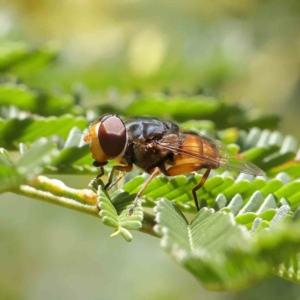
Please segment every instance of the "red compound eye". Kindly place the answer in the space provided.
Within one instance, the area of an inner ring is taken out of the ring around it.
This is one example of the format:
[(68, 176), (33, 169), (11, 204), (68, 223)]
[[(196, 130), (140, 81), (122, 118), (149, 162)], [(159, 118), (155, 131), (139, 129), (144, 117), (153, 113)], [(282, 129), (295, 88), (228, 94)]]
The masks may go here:
[(127, 141), (126, 128), (123, 122), (118, 116), (114, 115), (109, 115), (102, 118), (98, 130), (98, 137), (100, 145), (103, 151), (108, 157), (112, 158), (120, 156), (124, 151), (127, 145)]

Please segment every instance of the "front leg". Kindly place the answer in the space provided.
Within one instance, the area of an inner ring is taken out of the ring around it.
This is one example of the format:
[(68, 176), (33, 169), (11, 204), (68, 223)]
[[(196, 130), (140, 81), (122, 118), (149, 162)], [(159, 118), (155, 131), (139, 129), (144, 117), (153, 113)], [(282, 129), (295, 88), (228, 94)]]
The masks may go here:
[(103, 176), (104, 174), (104, 170), (103, 166), (108, 163), (106, 162), (108, 161), (101, 163), (97, 161), (94, 161), (93, 164), (95, 167), (99, 167), (100, 169), (100, 173), (96, 176), (96, 180), (97, 179)]
[(118, 166), (113, 166), (111, 172), (110, 172), (107, 184), (106, 183), (105, 188), (106, 190), (110, 188), (118, 182), (122, 177), (121, 177), (116, 181), (112, 184), (113, 177), (116, 170), (118, 171), (125, 172), (130, 172), (132, 170), (133, 166), (131, 165), (116, 165)]

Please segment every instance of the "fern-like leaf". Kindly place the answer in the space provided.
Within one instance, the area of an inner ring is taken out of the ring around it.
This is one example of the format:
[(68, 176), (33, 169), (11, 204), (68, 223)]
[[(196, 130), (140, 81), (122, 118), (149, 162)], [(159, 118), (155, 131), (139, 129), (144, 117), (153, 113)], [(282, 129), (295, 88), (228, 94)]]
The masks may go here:
[(42, 137), (60, 136), (62, 138), (66, 139), (68, 136), (72, 128), (77, 127), (78, 129), (78, 136), (81, 136), (80, 131), (87, 127), (88, 123), (84, 118), (80, 117), (75, 117), (68, 114), (57, 117), (38, 117), (31, 115), (25, 115), (25, 118), (22, 114), (17, 117), (6, 119), (0, 119), (0, 143), (6, 148), (16, 148), (19, 142), (26, 143), (33, 142), (38, 139)]
[(204, 285), (208, 288), (214, 290), (226, 290), (243, 288), (254, 281), (264, 278), (272, 273), (274, 264), (279, 266), (282, 259), (288, 259), (292, 253), (298, 250), (300, 246), (300, 235), (299, 231), (300, 225), (298, 222), (290, 223), (286, 222), (281, 226), (274, 226), (273, 230), (262, 230), (255, 234), (252, 234), (236, 223), (232, 214), (224, 211), (215, 212), (211, 209), (203, 208), (190, 223), (187, 220), (168, 200), (163, 199), (158, 202), (156, 209), (156, 218), (157, 222), (156, 231), (162, 236), (162, 240), (161, 244), (171, 256), (193, 274)]
[(122, 193), (118, 195), (111, 200), (107, 194), (104, 190), (103, 187), (99, 186), (98, 191), (98, 198), (100, 211), (100, 215), (102, 218), (104, 224), (115, 229), (115, 233), (110, 236), (115, 236), (120, 234), (124, 237), (126, 241), (130, 242), (132, 239), (132, 235), (129, 230), (137, 230), (142, 227), (143, 211), (139, 202), (132, 216), (129, 216), (128, 213), (135, 195), (130, 195), (127, 193)]
[[(186, 98), (188, 97), (148, 97), (142, 96), (134, 101), (124, 109), (116, 107), (117, 110), (123, 115), (129, 116), (150, 115), (158, 117), (164, 117), (167, 115), (176, 120), (181, 122), (193, 119), (198, 120), (212, 120), (217, 128), (227, 128), (233, 126), (238, 126), (245, 129), (256, 126), (262, 128), (266, 128), (273, 129), (277, 127), (279, 120), (277, 116), (262, 116), (251, 117), (245, 109), (237, 105), (230, 105), (217, 99), (201, 96)], [(160, 109), (156, 110), (158, 106)]]

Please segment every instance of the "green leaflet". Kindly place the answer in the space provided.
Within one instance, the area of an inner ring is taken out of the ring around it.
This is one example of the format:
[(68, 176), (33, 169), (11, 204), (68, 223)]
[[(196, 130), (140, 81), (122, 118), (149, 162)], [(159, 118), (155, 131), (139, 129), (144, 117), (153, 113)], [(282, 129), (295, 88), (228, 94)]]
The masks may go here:
[(26, 147), (22, 147), (23, 155), (14, 163), (12, 159), (9, 157), (8, 153), (5, 149), (1, 148), (0, 161), (1, 165), (0, 172), (1, 175), (0, 180), (0, 191), (3, 192), (8, 191), (12, 191), (26, 181), (32, 179), (43, 171), (44, 166), (51, 162), (52, 157), (56, 156), (55, 146), (53, 142), (45, 138), (41, 138), (31, 145), (31, 149), (26, 149)]
[(139, 202), (134, 211), (133, 215), (129, 216), (127, 215), (134, 199), (134, 195), (131, 195), (125, 192), (118, 195), (111, 200), (107, 194), (100, 185), (98, 191), (98, 198), (100, 211), (100, 215), (102, 218), (104, 224), (115, 229), (115, 233), (110, 236), (115, 236), (119, 234), (123, 236), (125, 240), (129, 242), (132, 240), (132, 236), (129, 230), (137, 230), (142, 227), (143, 211)]
[[(239, 175), (235, 180), (227, 172), (222, 175), (216, 175), (209, 178), (201, 189), (197, 193), (199, 199), (204, 199), (209, 207), (215, 207), (220, 209), (227, 206), (234, 214), (242, 214), (246, 212), (258, 212), (260, 213), (269, 208), (276, 208), (279, 204), (279, 200), (285, 199), (294, 211), (300, 204), (299, 182), (296, 179), (291, 181), (289, 177), (283, 174), (277, 176), (277, 178), (269, 179), (262, 177), (255, 177), (243, 174)], [(192, 187), (201, 180), (201, 174), (184, 176), (168, 177), (163, 175), (153, 179), (142, 195), (144, 199), (143, 205), (153, 207), (156, 200), (163, 197), (174, 202), (180, 208), (185, 211), (195, 212), (195, 208), (191, 192)], [(132, 194), (138, 192), (144, 181), (144, 176), (137, 176), (122, 187), (122, 190)], [(223, 198), (223, 205), (216, 204), (221, 194)]]
[[(80, 165), (89, 162), (90, 146), (83, 141), (83, 135), (78, 127), (73, 127), (71, 130), (63, 147), (60, 151), (58, 156), (52, 160), (51, 167), (71, 166), (79, 160), (82, 162), (76, 164)], [(88, 161), (84, 162), (84, 160), (85, 159)]]
[(76, 161), (84, 156), (88, 159), (90, 159), (88, 145), (86, 145), (79, 147), (70, 145), (70, 147), (64, 148), (60, 151), (58, 149), (56, 144), (50, 139), (42, 138), (37, 140), (28, 147), (24, 144), (20, 144), (20, 149), (21, 155), (17, 161), (13, 162), (8, 153), (4, 148), (1, 148), (0, 155), (0, 160), (1, 168), (0, 172), (1, 176), (0, 181), (0, 192), (11, 191), (27, 180), (30, 180), (39, 174), (52, 172), (59, 173), (92, 173), (90, 166), (86, 167), (73, 165)]
[(1, 148), (0, 149), (0, 193), (13, 190), (13, 189), (17, 188), (25, 181), (25, 177), (20, 174), (19, 174), (14, 165), (13, 162), (8, 153), (5, 149)]
[(52, 141), (45, 138), (41, 138), (31, 145), (31, 146), (20, 158), (16, 163), (16, 168), (19, 173), (29, 178), (32, 178), (42, 172), (44, 166), (48, 164), (57, 153), (56, 148), (55, 150), (55, 145)]
[(17, 107), (21, 110), (29, 111), (32, 113), (36, 113), (43, 116), (60, 116), (64, 114), (72, 113), (76, 116), (76, 109), (74, 109), (75, 99), (72, 95), (55, 93), (49, 94), (44, 93), (38, 90), (31, 89), (23, 84), (19, 84), (8, 82), (0, 85), (0, 106), (13, 106)]
[[(239, 195), (239, 183), (236, 191), (234, 190), (235, 184), (232, 178), (231, 190), (234, 197), (226, 197), (226, 187), (223, 192), (215, 196), (210, 192), (215, 190), (215, 186), (220, 186), (220, 178), (226, 182), (226, 177), (218, 176), (214, 176), (206, 182), (210, 184), (204, 186), (201, 194), (201, 198), (206, 199), (209, 207), (233, 213), (236, 222), (245, 226), (250, 230), (254, 225), (258, 218), (262, 220), (263, 224), (269, 225), (277, 210), (281, 205), (274, 194), (265, 194), (257, 189), (249, 198), (247, 191)], [(165, 198), (173, 202), (179, 208), (184, 211), (191, 211), (195, 212), (193, 199), (190, 192), (195, 183), (192, 177), (188, 178), (184, 176), (179, 176), (172, 178), (163, 176), (154, 179), (149, 185), (143, 194), (145, 199), (143, 205), (146, 206), (154, 206), (155, 202), (161, 198)], [(131, 194), (137, 193), (143, 182), (143, 176), (138, 176), (124, 185), (123, 190)], [(290, 203), (290, 193), (283, 193), (281, 198)], [(286, 177), (284, 182), (280, 181), (281, 183), (278, 187), (279, 192), (284, 183), (289, 184)], [(254, 183), (257, 180), (261, 181), (261, 178), (252, 179)], [(248, 184), (250, 190), (251, 184), (251, 180)], [(243, 197), (244, 193), (247, 195), (247, 199)], [(265, 178), (265, 187), (268, 183)], [(188, 199), (182, 203), (182, 199)], [(201, 177), (196, 176), (199, 181)], [(235, 181), (241, 182), (239, 178)], [(291, 210), (289, 206), (288, 212)]]
[(29, 116), (25, 118), (20, 118), (0, 119), (0, 143), (6, 147), (11, 148), (16, 146), (20, 142), (32, 142), (42, 137), (50, 137), (55, 135), (59, 135), (63, 138), (67, 138), (70, 132), (73, 127), (78, 127), (78, 136), (80, 136), (80, 131), (87, 127), (88, 123), (84, 118), (80, 117), (76, 117), (69, 115), (65, 115), (58, 117), (51, 117), (47, 118), (43, 117)]
[[(206, 287), (213, 290), (231, 290), (243, 288), (253, 283), (254, 279), (258, 280), (267, 276), (274, 272), (274, 265), (279, 266), (281, 261), (285, 258), (288, 259), (300, 246), (300, 223), (283, 223), (284, 226), (278, 226), (271, 230), (267, 230), (259, 231), (253, 235), (235, 222), (232, 214), (223, 211), (215, 212), (211, 209), (203, 208), (190, 223), (186, 219), (169, 201), (163, 199), (158, 202), (156, 209), (156, 217), (157, 225), (155, 229), (162, 237), (161, 245), (178, 263), (182, 265), (189, 271)], [(284, 247), (288, 248), (284, 252)]]
[(274, 272), (278, 274), (281, 277), (295, 282), (298, 283), (300, 282), (300, 253), (296, 253), (291, 256), (291, 257), (287, 259), (281, 264), (277, 267), (275, 268)]
[[(165, 96), (155, 97), (147, 97), (143, 96), (138, 98), (124, 109), (116, 107), (119, 113), (126, 116), (150, 115), (163, 118), (168, 114), (171, 118), (180, 122), (194, 120), (211, 120), (216, 128), (227, 128), (233, 126), (237, 126), (243, 128), (247, 128), (257, 126), (261, 128), (276, 128), (279, 120), (277, 116), (263, 116), (261, 115), (254, 118), (249, 116), (247, 111), (242, 106), (234, 105), (230, 105), (223, 101), (209, 97), (202, 96), (186, 97), (169, 97)], [(211, 124), (206, 123), (202, 123), (202, 128), (212, 128)], [(187, 127), (192, 128), (199, 128), (199, 123), (194, 127), (190, 121)], [(156, 110), (158, 106), (160, 109)]]
[(295, 179), (299, 173), (300, 175), (300, 164), (293, 161), (297, 155), (299, 149), (297, 140), (293, 137), (288, 135), (284, 137), (279, 131), (270, 132), (269, 130), (262, 130), (258, 128), (252, 128), (248, 134), (244, 135), (240, 135), (239, 144), (244, 151), (242, 153), (245, 158), (262, 167), (269, 174), (277, 174), (281, 171), (287, 172)]
[[(29, 156), (25, 156), (28, 164), (37, 164), (40, 169), (35, 173), (52, 174), (95, 174), (98, 170), (92, 166), (93, 159), (90, 154), (89, 145), (83, 142), (83, 134), (79, 128), (73, 127), (70, 132), (65, 143), (64, 143), (57, 137), (53, 136), (49, 139), (43, 138), (39, 139), (32, 143), (29, 147), (23, 143), (19, 145), (19, 149), (22, 155), (28, 151), (33, 152), (33, 149), (40, 154), (33, 154)], [(65, 122), (69, 122), (69, 116), (65, 116), (56, 120), (59, 122), (49, 131), (49, 134), (55, 130), (55, 126), (63, 126)], [(22, 156), (20, 159), (19, 165), (22, 172), (22, 162), (25, 158)], [(25, 172), (29, 175), (34, 170), (26, 169)], [(51, 145), (52, 149), (51, 151), (48, 148), (44, 143)], [(41, 165), (37, 160), (37, 159), (44, 162)], [(53, 154), (49, 155), (48, 150)], [(30, 133), (34, 136), (34, 132)], [(38, 128), (36, 130), (38, 133)]]
[(38, 49), (34, 49), (27, 44), (28, 43), (20, 42), (5, 41), (1, 40), (0, 57), (0, 72), (7, 72), (14, 73), (20, 75), (31, 74), (52, 62), (58, 54), (58, 49), (50, 45), (42, 47)]

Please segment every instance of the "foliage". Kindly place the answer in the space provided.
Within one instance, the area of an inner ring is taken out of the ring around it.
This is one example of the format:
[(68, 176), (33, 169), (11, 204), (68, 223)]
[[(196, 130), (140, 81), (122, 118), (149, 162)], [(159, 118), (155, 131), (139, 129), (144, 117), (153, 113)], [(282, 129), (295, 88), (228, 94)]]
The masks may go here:
[[(203, 176), (191, 174), (168, 178), (162, 175), (154, 179), (145, 190), (133, 216), (128, 216), (129, 206), (145, 180), (145, 175), (139, 175), (134, 171), (126, 176), (121, 186), (110, 192), (105, 191), (101, 180), (92, 183), (90, 190), (71, 189), (56, 180), (50, 180), (40, 175), (75, 174), (97, 174), (97, 169), (93, 167), (88, 145), (83, 142), (82, 133), (94, 115), (89, 108), (80, 107), (80, 99), (75, 95), (56, 94), (46, 91), (39, 91), (22, 83), (12, 80), (10, 76), (2, 75), (0, 93), (1, 116), (0, 123), (0, 142), (2, 147), (0, 153), (0, 191), (16, 193), (78, 210), (101, 218), (104, 224), (115, 229), (114, 235), (120, 234), (128, 241), (132, 240), (131, 230), (139, 230), (161, 238), (161, 245), (175, 260), (190, 272), (207, 288), (215, 290), (228, 290), (244, 288), (263, 278), (273, 274), (299, 283), (299, 261), (300, 242), (299, 225), (300, 184), (298, 179), (300, 172), (298, 143), (291, 135), (284, 136), (277, 130), (278, 120), (277, 116), (251, 114), (251, 110), (219, 100), (197, 95), (192, 97), (182, 96), (133, 96), (125, 107), (122, 103), (122, 97), (111, 106), (104, 102), (92, 110), (98, 114), (116, 112), (124, 116), (151, 114), (180, 121), (182, 127), (221, 140), (232, 151), (255, 163), (267, 172), (267, 176), (255, 178), (251, 175), (237, 174), (227, 170), (215, 170), (198, 194), (202, 208), (197, 214), (191, 195), (191, 189)], [(26, 79), (26, 61), (31, 60), (47, 65), (55, 56), (52, 51), (40, 50), (32, 52), (25, 48), (13, 46), (0, 57), (0, 67), (2, 71), (11, 72), (23, 70), (23, 75)], [(12, 160), (11, 151), (19, 148), (20, 156)], [(143, 211), (143, 207), (154, 208), (150, 214)], [(156, 106), (163, 108), (157, 112)], [(191, 213), (192, 217), (182, 214)]]

